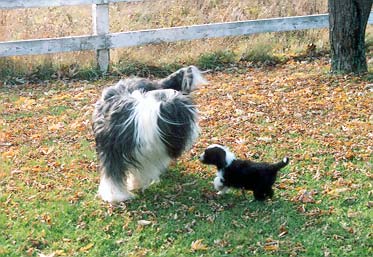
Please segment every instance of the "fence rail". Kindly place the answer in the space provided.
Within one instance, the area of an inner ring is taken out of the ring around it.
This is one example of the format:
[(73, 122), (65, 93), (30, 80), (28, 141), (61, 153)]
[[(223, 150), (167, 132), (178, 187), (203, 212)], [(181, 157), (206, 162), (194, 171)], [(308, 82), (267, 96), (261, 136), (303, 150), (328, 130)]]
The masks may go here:
[[(76, 51), (97, 50), (96, 58), (101, 71), (106, 72), (109, 66), (109, 49), (114, 48), (135, 46), (156, 43), (220, 37), (246, 35), (269, 32), (279, 32), (310, 29), (328, 28), (328, 14), (266, 19), (252, 20), (233, 22), (217, 23), (144, 30), (114, 33), (109, 33), (109, 11), (108, 7), (109, 3), (118, 2), (138, 2), (141, 0), (34, 0), (6, 0), (0, 2), (0, 9), (23, 8), (72, 5), (88, 4), (92, 4), (93, 35), (65, 37), (45, 39), (22, 40), (14, 41), (0, 42), (0, 57), (24, 55), (46, 54), (51, 53)], [(367, 24), (373, 24), (373, 12), (372, 11)]]
[(30, 8), (49, 7), (68, 6), (80, 5), (101, 4), (106, 4), (120, 2), (141, 2), (144, 0), (1, 0), (0, 3), (0, 9), (7, 9)]

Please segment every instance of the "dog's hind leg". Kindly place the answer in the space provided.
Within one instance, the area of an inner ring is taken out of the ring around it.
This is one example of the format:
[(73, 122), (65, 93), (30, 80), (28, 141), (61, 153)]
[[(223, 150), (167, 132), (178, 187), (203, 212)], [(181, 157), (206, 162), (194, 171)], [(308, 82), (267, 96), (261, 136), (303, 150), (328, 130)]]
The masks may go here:
[(127, 179), (127, 184), (129, 192), (130, 191), (136, 190), (140, 190), (144, 191), (147, 188), (153, 183), (155, 183), (159, 181), (159, 178), (144, 176), (138, 173), (134, 173), (136, 174), (130, 174)]
[(264, 201), (265, 199), (265, 193), (261, 190), (254, 190), (254, 196), (255, 200), (260, 201)]
[(275, 191), (271, 188), (270, 187), (267, 191), (266, 195), (270, 198), (273, 198), (274, 192)]
[(162, 161), (157, 160), (153, 160), (143, 159), (140, 167), (131, 171), (127, 179), (127, 183), (129, 191), (139, 189), (144, 190), (150, 186), (151, 184), (156, 183), (160, 181), (160, 175), (166, 170), (170, 160), (169, 158), (163, 158)]
[(244, 188), (242, 188), (241, 191), (241, 193), (244, 199), (247, 200), (246, 193), (245, 195), (246, 192)]

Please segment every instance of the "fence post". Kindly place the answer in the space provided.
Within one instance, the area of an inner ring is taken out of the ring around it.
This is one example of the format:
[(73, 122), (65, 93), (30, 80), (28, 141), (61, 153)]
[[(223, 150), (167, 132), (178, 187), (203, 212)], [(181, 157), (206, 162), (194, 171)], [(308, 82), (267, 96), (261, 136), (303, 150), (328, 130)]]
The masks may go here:
[[(104, 0), (102, 4), (93, 4), (92, 7), (92, 13), (93, 33), (95, 35), (104, 35), (109, 33), (109, 4)], [(110, 59), (110, 53), (108, 48), (104, 49), (98, 49), (96, 52), (96, 61), (99, 68), (101, 72), (105, 73), (108, 71)]]

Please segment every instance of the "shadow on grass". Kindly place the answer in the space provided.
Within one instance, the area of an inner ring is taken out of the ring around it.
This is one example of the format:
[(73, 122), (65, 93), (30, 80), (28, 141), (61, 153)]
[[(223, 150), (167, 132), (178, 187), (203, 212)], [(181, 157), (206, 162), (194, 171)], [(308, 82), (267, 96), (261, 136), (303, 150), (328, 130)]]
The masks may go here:
[[(275, 193), (274, 199), (263, 202), (253, 201), (252, 193), (243, 194), (239, 191), (234, 191), (222, 196), (218, 196), (212, 185), (211, 179), (207, 181), (198, 175), (190, 175), (177, 169), (171, 169), (164, 174), (160, 183), (149, 187), (135, 199), (127, 203), (117, 206), (114, 211), (117, 215), (131, 217), (132, 221), (124, 228), (123, 239), (126, 243), (126, 247), (122, 249), (121, 254), (129, 254), (128, 249), (135, 251), (139, 249), (151, 250), (153, 256), (181, 256), (197, 254), (209, 250), (208, 256), (223, 256), (227, 254), (249, 254), (255, 252), (264, 252), (263, 246), (268, 239), (279, 240), (281, 235), (288, 234), (292, 230), (301, 227), (305, 222), (305, 218), (297, 213), (296, 209), (291, 202), (282, 199)], [(201, 244), (191, 245), (198, 240), (202, 240)], [(294, 243), (289, 243), (289, 251)]]

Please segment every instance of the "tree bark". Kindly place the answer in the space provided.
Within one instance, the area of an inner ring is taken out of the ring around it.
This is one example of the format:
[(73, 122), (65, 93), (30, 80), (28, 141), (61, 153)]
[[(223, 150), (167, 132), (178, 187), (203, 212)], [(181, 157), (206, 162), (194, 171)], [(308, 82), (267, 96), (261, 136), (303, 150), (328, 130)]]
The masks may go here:
[(331, 71), (337, 73), (362, 73), (367, 72), (367, 66), (365, 50), (365, 32), (369, 16), (372, 6), (373, 0), (328, 0), (329, 18), (329, 36), (331, 51)]

